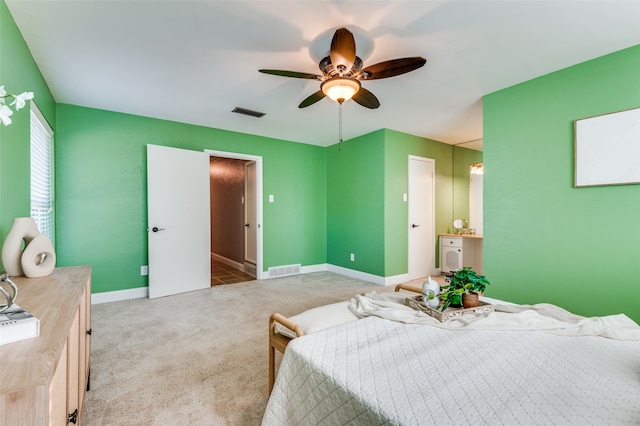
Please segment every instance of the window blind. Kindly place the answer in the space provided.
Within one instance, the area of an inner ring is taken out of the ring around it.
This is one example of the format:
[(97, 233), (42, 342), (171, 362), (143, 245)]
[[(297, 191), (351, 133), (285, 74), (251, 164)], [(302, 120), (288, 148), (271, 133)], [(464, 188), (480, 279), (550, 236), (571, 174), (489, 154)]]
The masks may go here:
[(31, 178), (30, 189), (30, 214), (33, 218), (40, 232), (47, 235), (54, 242), (54, 214), (53, 179), (53, 132), (32, 100), (31, 105), (30, 132), (30, 145), (31, 149), (30, 160), (30, 174)]

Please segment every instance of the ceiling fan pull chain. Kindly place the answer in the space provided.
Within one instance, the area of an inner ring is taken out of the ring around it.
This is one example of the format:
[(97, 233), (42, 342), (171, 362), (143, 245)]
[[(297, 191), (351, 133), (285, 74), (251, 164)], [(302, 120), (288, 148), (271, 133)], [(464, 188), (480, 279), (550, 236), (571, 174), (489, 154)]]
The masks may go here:
[(339, 146), (338, 151), (341, 151), (341, 144), (343, 140), (342, 135), (342, 103), (339, 103)]

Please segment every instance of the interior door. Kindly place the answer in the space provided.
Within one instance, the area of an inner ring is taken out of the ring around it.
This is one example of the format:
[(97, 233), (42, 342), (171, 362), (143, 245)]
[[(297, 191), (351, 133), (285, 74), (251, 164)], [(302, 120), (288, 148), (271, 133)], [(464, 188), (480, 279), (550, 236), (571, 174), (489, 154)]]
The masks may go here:
[(147, 145), (148, 234), (149, 298), (161, 297), (211, 287), (210, 247), (210, 220), (209, 157), (207, 153), (161, 146)]
[(408, 200), (409, 222), (408, 239), (409, 243), (408, 254), (408, 269), (409, 279), (415, 279), (425, 277), (434, 273), (435, 267), (435, 206), (434, 201), (435, 189), (434, 180), (435, 160), (426, 158), (413, 156), (409, 156), (409, 163), (408, 174), (409, 178), (408, 187)]

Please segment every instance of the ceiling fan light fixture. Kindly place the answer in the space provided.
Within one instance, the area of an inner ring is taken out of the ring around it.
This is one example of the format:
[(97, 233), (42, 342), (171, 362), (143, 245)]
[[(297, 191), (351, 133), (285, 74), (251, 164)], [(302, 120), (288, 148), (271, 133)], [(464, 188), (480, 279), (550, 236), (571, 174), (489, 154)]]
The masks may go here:
[(361, 83), (356, 79), (344, 77), (334, 77), (325, 81), (321, 85), (321, 89), (323, 93), (331, 99), (341, 104), (342, 103), (352, 98), (361, 88)]

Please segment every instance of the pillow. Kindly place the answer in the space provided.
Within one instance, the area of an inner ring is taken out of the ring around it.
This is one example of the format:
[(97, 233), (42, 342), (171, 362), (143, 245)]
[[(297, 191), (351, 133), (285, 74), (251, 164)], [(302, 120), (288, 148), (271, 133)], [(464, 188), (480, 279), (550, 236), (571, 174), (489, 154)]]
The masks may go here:
[[(348, 306), (350, 301), (343, 301), (310, 309), (302, 313), (288, 318), (300, 327), (305, 335), (358, 319), (349, 309)], [(296, 332), (275, 321), (275, 331), (292, 339), (297, 337)]]

